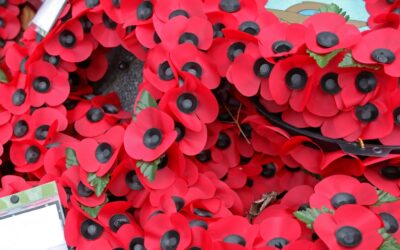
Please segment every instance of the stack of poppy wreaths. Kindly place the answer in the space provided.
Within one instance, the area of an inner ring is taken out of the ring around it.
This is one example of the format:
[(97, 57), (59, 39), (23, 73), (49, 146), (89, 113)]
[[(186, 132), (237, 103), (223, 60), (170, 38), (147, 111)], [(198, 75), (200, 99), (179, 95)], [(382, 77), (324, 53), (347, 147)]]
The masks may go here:
[[(328, 5), (302, 24), (287, 24), (265, 9), (266, 0), (77, 0), (69, 2), (51, 32), (43, 38), (31, 28), (20, 30), (19, 12), (28, 4), (23, 0), (0, 0), (0, 143), (3, 162), (0, 197), (51, 181), (56, 181), (66, 214), (65, 237), (68, 245), (77, 249), (332, 249), (400, 249), (400, 156), (394, 155), (378, 158), (356, 156), (339, 150), (327, 152), (311, 139), (304, 136), (292, 136), (286, 131), (271, 124), (259, 114), (248, 97), (257, 97), (269, 112), (281, 114), (282, 120), (299, 128), (312, 128), (327, 137), (354, 141), (358, 139), (379, 141), (383, 145), (400, 145), (400, 89), (397, 82), (400, 72), (400, 1), (366, 0), (370, 30), (362, 32), (347, 22), (348, 16), (335, 4)], [(132, 112), (122, 110), (116, 93), (97, 95), (94, 89), (109, 68), (106, 53), (119, 45), (144, 62), (143, 79)]]

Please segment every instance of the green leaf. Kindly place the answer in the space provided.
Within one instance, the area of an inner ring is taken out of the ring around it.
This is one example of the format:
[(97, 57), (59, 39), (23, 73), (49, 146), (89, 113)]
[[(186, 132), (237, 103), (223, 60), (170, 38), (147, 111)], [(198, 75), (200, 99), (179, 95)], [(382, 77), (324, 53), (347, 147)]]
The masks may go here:
[(66, 148), (65, 150), (66, 156), (66, 167), (67, 169), (73, 166), (79, 166), (79, 162), (77, 160), (76, 153), (74, 149), (70, 148)]
[(396, 240), (391, 234), (386, 233), (386, 232), (383, 228), (378, 231), (381, 233), (381, 234), (384, 240), (384, 241), (380, 247), (379, 250), (400, 250), (400, 245)]
[(374, 205), (374, 206), (378, 206), (385, 203), (395, 202), (399, 200), (400, 199), (394, 196), (389, 193), (382, 190), (377, 190), (378, 196), (378, 200)]
[(134, 114), (134, 120), (138, 114), (143, 110), (149, 107), (157, 107), (157, 103), (156, 101), (147, 90), (143, 90), (141, 94), (140, 98), (137, 104), (136, 103), (136, 108)]
[(9, 81), (9, 80), (3, 70), (0, 69), (0, 83), (8, 83)]
[(369, 65), (361, 64), (355, 61), (352, 56), (351, 53), (347, 53), (344, 57), (342, 61), (340, 62), (338, 66), (341, 68), (356, 67), (360, 68), (364, 68), (376, 70), (380, 69), (380, 67), (375, 65)]
[(108, 201), (108, 199), (106, 199), (106, 201), (104, 203), (94, 207), (83, 206), (85, 205), (80, 204), (80, 206), (82, 209), (83, 210), (89, 215), (93, 218), (96, 218), (100, 210)]
[(156, 159), (158, 160), (151, 162), (138, 161), (136, 166), (140, 169), (141, 173), (151, 181), (154, 181), (158, 165), (160, 163), (160, 159)]
[(326, 67), (329, 63), (336, 55), (342, 51), (343, 50), (340, 49), (333, 51), (327, 54), (320, 55), (313, 52), (309, 50), (307, 50), (307, 52), (309, 55), (311, 57), (316, 61), (320, 68), (322, 68)]
[(330, 3), (332, 4), (322, 6), (319, 10), (321, 12), (330, 12), (337, 13), (343, 16), (347, 22), (350, 18), (350, 17), (351, 16), (347, 15), (346, 11), (345, 11), (336, 4), (334, 3)]
[(89, 173), (88, 176), (87, 180), (89, 183), (94, 189), (96, 196), (98, 196), (98, 197), (103, 193), (105, 188), (109, 182), (110, 180), (110, 174), (108, 174), (102, 177), (98, 177), (95, 173)]
[(312, 226), (316, 218), (320, 215), (325, 213), (329, 213), (333, 214), (335, 212), (334, 211), (322, 206), (322, 209), (311, 208), (307, 208), (307, 209), (302, 211), (298, 211), (294, 212), (295, 217), (307, 225), (308, 228), (312, 229)]

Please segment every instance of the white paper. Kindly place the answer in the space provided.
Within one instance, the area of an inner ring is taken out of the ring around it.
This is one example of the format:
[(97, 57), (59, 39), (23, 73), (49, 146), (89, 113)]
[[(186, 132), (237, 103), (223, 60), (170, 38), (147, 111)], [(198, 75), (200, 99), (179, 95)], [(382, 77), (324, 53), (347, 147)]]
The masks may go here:
[(63, 225), (58, 212), (56, 204), (52, 204), (45, 207), (15, 215), (4, 219), (0, 219), (0, 250), (67, 250), (67, 246), (64, 238)]

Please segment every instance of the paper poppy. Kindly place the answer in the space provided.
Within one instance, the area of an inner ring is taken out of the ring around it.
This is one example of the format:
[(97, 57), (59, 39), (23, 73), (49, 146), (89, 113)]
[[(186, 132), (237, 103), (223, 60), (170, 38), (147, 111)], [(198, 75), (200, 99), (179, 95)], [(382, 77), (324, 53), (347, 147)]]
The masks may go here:
[(365, 34), (357, 45), (353, 48), (352, 53), (354, 59), (361, 63), (370, 64), (377, 64), (381, 65), (384, 69), (385, 73), (391, 76), (395, 77), (399, 76), (398, 70), (399, 66), (399, 60), (396, 60), (396, 57), (400, 56), (399, 53), (400, 49), (398, 41), (400, 41), (400, 36), (396, 30), (391, 28), (386, 28), (384, 29), (374, 30)]
[(212, 238), (215, 243), (217, 243), (220, 248), (218, 249), (252, 249), (255, 239), (258, 233), (258, 226), (252, 225), (244, 218), (239, 216), (228, 216), (223, 218), (217, 222), (210, 225), (208, 229), (209, 234)]
[(352, 248), (353, 249), (377, 249), (381, 244), (383, 239), (382, 238), (378, 231), (381, 226), (381, 221), (376, 215), (367, 208), (357, 205), (344, 205), (337, 209), (334, 214), (326, 213), (317, 217), (313, 225), (315, 232), (330, 249), (337, 249), (339, 250)]
[(179, 44), (188, 43), (192, 44), (201, 50), (205, 50), (209, 49), (212, 43), (213, 39), (213, 31), (211, 23), (207, 19), (195, 16), (188, 18), (184, 16), (176, 16), (166, 22), (163, 26), (161, 31), (159, 31), (159, 35), (162, 42), (165, 46), (171, 50)]
[(118, 232), (122, 226), (127, 224), (131, 224), (136, 225), (135, 221), (131, 214), (127, 211), (130, 207), (129, 202), (125, 201), (113, 201), (115, 202), (110, 202), (104, 205), (100, 210), (98, 214), (97, 218), (101, 225), (103, 225), (108, 228), (114, 233), (118, 233)]
[(159, 105), (161, 109), (170, 111), (171, 115), (176, 118), (178, 122), (182, 124), (186, 128), (198, 132), (205, 129), (203, 124), (208, 124), (212, 122), (217, 118), (218, 112), (218, 103), (212, 92), (204, 86), (193, 76), (187, 73), (182, 87), (178, 88), (174, 88), (165, 93), (160, 101)]
[(159, 214), (155, 215), (148, 220), (144, 226), (145, 246), (148, 249), (178, 249), (176, 250), (186, 249), (189, 245), (191, 241), (191, 231), (187, 219), (181, 214), (176, 213), (171, 215), (163, 214)]
[(259, 39), (260, 51), (264, 58), (277, 58), (297, 53), (300, 48), (304, 45), (304, 40), (306, 29), (303, 25), (299, 24), (290, 24), (278, 22), (270, 25), (265, 29), (260, 32)]
[(11, 8), (6, 8), (2, 6), (0, 6), (0, 37), (3, 39), (7, 40), (12, 39), (16, 37), (20, 31), (21, 25), (18, 18), (19, 10), (15, 11), (15, 6), (9, 7)]
[(96, 221), (85, 216), (75, 209), (70, 209), (66, 217), (65, 227), (64, 229), (65, 235), (65, 239), (67, 244), (72, 247), (76, 247), (76, 249), (86, 249), (91, 248), (108, 249), (112, 249), (110, 242), (112, 236), (110, 234), (105, 228)]
[(85, 34), (82, 26), (79, 20), (72, 20), (64, 25), (63, 27), (58, 30), (54, 30), (53, 32), (49, 34), (49, 37), (44, 44), (44, 47), (47, 53), (51, 55), (58, 55), (64, 60), (70, 62), (79, 62), (84, 60), (88, 58), (92, 52), (94, 48), (94, 44)]
[(132, 122), (127, 128), (124, 138), (125, 149), (130, 156), (135, 159), (147, 161), (153, 161), (163, 154), (170, 147), (177, 137), (177, 133), (174, 128), (174, 123), (171, 117), (165, 113), (154, 108), (150, 107), (145, 109), (138, 114), (136, 118), (136, 122)]
[(87, 138), (83, 140), (75, 146), (76, 153), (77, 159), (80, 164), (80, 167), (89, 173), (96, 173), (97, 176), (101, 177), (108, 173), (110, 169), (113, 165), (117, 157), (123, 142), (123, 136), (125, 131), (123, 127), (119, 126), (114, 126), (103, 135), (96, 137), (95, 139), (91, 138)]
[(220, 78), (214, 63), (208, 55), (200, 51), (193, 45), (189, 43), (184, 43), (178, 46), (177, 46), (171, 51), (170, 56), (172, 62), (174, 67), (179, 71), (187, 72), (195, 76), (200, 80), (201, 80), (203, 85), (210, 89), (214, 89), (218, 86), (220, 82)]
[(399, 145), (400, 125), (400, 106), (399, 97), (400, 93), (397, 89), (396, 91), (392, 92), (388, 98), (389, 98), (389, 110), (392, 110), (393, 120), (394, 124), (393, 129), (389, 134), (379, 139), (382, 144), (387, 145), (392, 145), (394, 146)]
[(335, 116), (324, 121), (321, 127), (322, 134), (331, 138), (343, 138), (349, 141), (354, 141), (359, 138), (366, 139), (375, 139), (383, 137), (389, 134), (392, 130), (394, 125), (393, 120), (393, 115), (388, 108), (388, 104), (378, 99), (374, 99), (374, 100), (358, 106), (349, 111), (342, 111)]
[(400, 195), (400, 161), (396, 155), (390, 155), (385, 158), (369, 158), (364, 161), (366, 168), (364, 175), (367, 179), (369, 181), (375, 186), (379, 188), (396, 196)]
[(98, 12), (94, 13), (87, 13), (88, 18), (93, 25), (91, 28), (91, 33), (94, 38), (105, 48), (111, 48), (116, 47), (121, 44), (121, 37), (123, 37), (125, 33), (125, 29), (121, 26), (123, 25), (117, 23), (112, 19), (104, 12)]
[(78, 68), (77, 72), (75, 73), (84, 75), (88, 80), (93, 81), (95, 82), (99, 80), (105, 75), (108, 68), (108, 63), (107, 59), (105, 55), (105, 51), (101, 50), (95, 50), (91, 56), (85, 60), (81, 62), (77, 62), (76, 64)]
[(151, 23), (152, 22), (152, 18), (154, 11), (154, 6), (156, 5), (157, 1), (157, 0), (144, 1), (142, 0), (136, 0), (132, 1), (121, 1), (120, 6), (125, 27), (135, 25), (140, 26)]
[(303, 24), (307, 29), (305, 38), (305, 42), (308, 48), (312, 51), (319, 54), (326, 54), (333, 51), (338, 49), (347, 48), (357, 44), (361, 37), (360, 31), (354, 25), (346, 23), (346, 19), (341, 15), (336, 13), (320, 13), (312, 16), (306, 19)]
[(310, 206), (313, 208), (321, 208), (324, 206), (332, 209), (336, 209), (347, 204), (372, 205), (377, 202), (378, 197), (375, 188), (371, 185), (367, 183), (361, 183), (356, 179), (352, 177), (343, 175), (334, 175), (324, 179), (315, 186), (315, 193), (310, 198)]
[(227, 78), (238, 90), (242, 95), (247, 96), (253, 96), (257, 94), (261, 85), (261, 93), (264, 93), (263, 88), (265, 88), (269, 85), (267, 83), (272, 70), (274, 66), (274, 64), (264, 59), (261, 55), (258, 46), (254, 44), (249, 44), (246, 48), (245, 52), (237, 56), (233, 62), (228, 69), (226, 74)]
[(279, 61), (272, 70), (268, 83), (267, 89), (273, 101), (274, 101), (279, 105), (289, 104), (292, 109), (299, 112), (303, 111), (309, 99), (315, 80), (315, 76), (318, 70), (314, 60), (307, 56), (298, 55)]
[[(299, 222), (292, 218), (285, 216), (280, 216), (278, 217), (271, 217), (264, 220), (260, 225), (260, 233), (261, 239), (258, 240), (262, 242), (258, 244), (265, 244), (265, 245), (280, 249), (284, 249), (287, 244), (296, 240), (300, 237), (301, 233), (301, 228)], [(270, 225), (274, 225), (273, 229), (271, 229)]]
[(26, 172), (36, 172), (39, 176), (44, 174), (40, 170), (43, 166), (43, 161), (46, 150), (46, 148), (34, 140), (27, 140), (25, 141), (17, 142), (13, 142), (10, 149), (10, 158), (13, 163), (16, 167), (16, 171), (25, 173)]
[(395, 201), (397, 202), (393, 202), (382, 204), (378, 206), (371, 207), (371, 210), (377, 214), (381, 219), (383, 221), (384, 227), (387, 233), (391, 234), (398, 242), (400, 238), (400, 232), (399, 228), (400, 222), (400, 201)]

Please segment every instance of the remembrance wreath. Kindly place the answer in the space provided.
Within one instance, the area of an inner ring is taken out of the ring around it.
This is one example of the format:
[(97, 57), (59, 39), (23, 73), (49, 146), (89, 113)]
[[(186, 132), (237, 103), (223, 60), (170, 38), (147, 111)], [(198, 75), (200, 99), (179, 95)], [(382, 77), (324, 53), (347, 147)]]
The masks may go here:
[[(394, 153), (376, 157), (355, 154), (339, 149), (330, 150), (309, 136), (294, 134), (266, 119), (262, 114), (274, 115), (284, 124), (314, 132), (328, 138), (351, 142), (362, 150), (365, 141), (384, 146), (400, 146), (400, 0), (365, 0), (370, 30), (362, 31), (347, 22), (349, 17), (337, 4), (326, 5), (302, 24), (287, 24), (265, 9), (265, 0), (70, 0), (51, 31), (44, 37), (20, 18), (35, 10), (26, 0), (0, 0), (0, 149), (2, 156), (0, 197), (51, 181), (56, 181), (66, 215), (65, 236), (68, 246), (78, 249), (258, 249), (313, 250), (334, 249), (400, 249), (400, 156)], [(102, 93), (98, 88), (111, 65), (108, 61), (108, 52), (120, 46), (144, 63), (142, 80), (133, 108), (122, 106), (116, 93)]]

